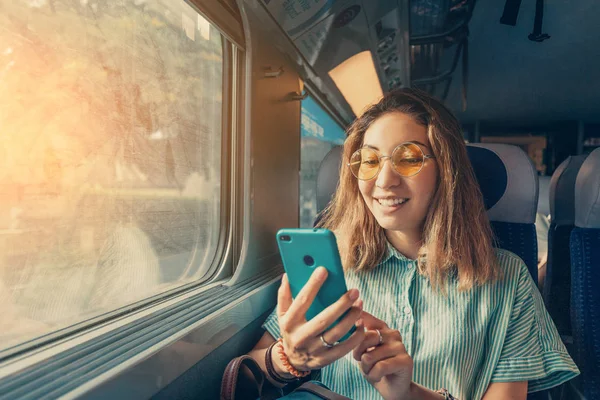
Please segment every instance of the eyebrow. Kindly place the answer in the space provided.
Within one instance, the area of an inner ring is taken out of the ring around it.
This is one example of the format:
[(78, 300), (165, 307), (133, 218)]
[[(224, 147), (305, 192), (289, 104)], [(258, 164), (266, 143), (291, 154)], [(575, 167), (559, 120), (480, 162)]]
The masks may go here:
[[(415, 143), (421, 145), (426, 148), (431, 150), (430, 146), (423, 143), (419, 141), (413, 140), (414, 141), (403, 142), (406, 143)], [(371, 148), (375, 150), (380, 151), (377, 147), (372, 145), (366, 144), (365, 144), (361, 147), (366, 147)]]

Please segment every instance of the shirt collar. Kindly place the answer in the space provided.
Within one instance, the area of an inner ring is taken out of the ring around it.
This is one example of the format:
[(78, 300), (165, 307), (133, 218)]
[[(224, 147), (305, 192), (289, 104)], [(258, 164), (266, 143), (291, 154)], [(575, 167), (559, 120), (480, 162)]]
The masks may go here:
[(401, 261), (409, 262), (413, 261), (415, 261), (410, 259), (397, 250), (386, 238), (386, 252), (380, 264), (386, 263), (387, 262), (393, 257)]

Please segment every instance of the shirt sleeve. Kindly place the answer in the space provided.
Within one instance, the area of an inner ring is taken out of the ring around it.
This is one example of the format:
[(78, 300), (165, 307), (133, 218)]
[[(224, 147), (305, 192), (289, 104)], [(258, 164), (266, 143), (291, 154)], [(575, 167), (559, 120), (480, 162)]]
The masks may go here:
[(548, 389), (559, 385), (573, 378), (579, 374), (579, 370), (567, 352), (558, 332), (545, 307), (541, 296), (525, 265), (521, 263), (517, 288), (508, 326), (499, 361), (494, 371), (491, 382), (505, 382), (528, 381), (528, 392), (534, 392)]
[(276, 309), (276, 307), (267, 318), (265, 321), (262, 325), (263, 329), (264, 329), (270, 333), (276, 340), (280, 337), (280, 331), (277, 314)]

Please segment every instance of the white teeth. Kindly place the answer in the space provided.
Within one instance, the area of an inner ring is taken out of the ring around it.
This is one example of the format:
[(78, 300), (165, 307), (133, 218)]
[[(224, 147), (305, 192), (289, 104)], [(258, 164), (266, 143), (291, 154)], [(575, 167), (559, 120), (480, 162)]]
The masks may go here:
[(378, 199), (378, 201), (381, 205), (390, 207), (393, 206), (405, 203), (405, 202), (409, 200), (405, 198), (400, 198), (396, 199)]

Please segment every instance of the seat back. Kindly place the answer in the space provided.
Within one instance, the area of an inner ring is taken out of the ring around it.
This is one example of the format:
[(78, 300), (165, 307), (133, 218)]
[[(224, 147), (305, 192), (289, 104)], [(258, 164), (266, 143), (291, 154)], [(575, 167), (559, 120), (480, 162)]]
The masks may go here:
[(569, 245), (571, 232), (574, 226), (575, 216), (575, 184), (578, 173), (586, 155), (568, 157), (556, 170), (551, 178), (549, 195), (551, 222), (548, 234), (548, 257), (543, 295), (546, 306), (561, 335), (570, 335), (570, 314), (564, 311), (570, 310), (571, 269)]
[(319, 167), (317, 177), (317, 200), (317, 214), (320, 215), (320, 214), (330, 202), (337, 188), (339, 181), (340, 166), (342, 158), (343, 146), (333, 146), (322, 161)]
[(481, 189), (488, 214), (497, 242), (497, 247), (513, 252), (525, 262), (535, 282), (537, 283), (537, 240), (535, 223), (539, 192), (537, 171), (527, 154), (517, 146), (502, 144), (468, 144), (467, 149), (478, 182)]
[(584, 393), (587, 399), (600, 399), (600, 149), (595, 149), (583, 163), (576, 178), (575, 189), (575, 225), (571, 234), (571, 279), (572, 328), (574, 343), (574, 357), (581, 371)]

